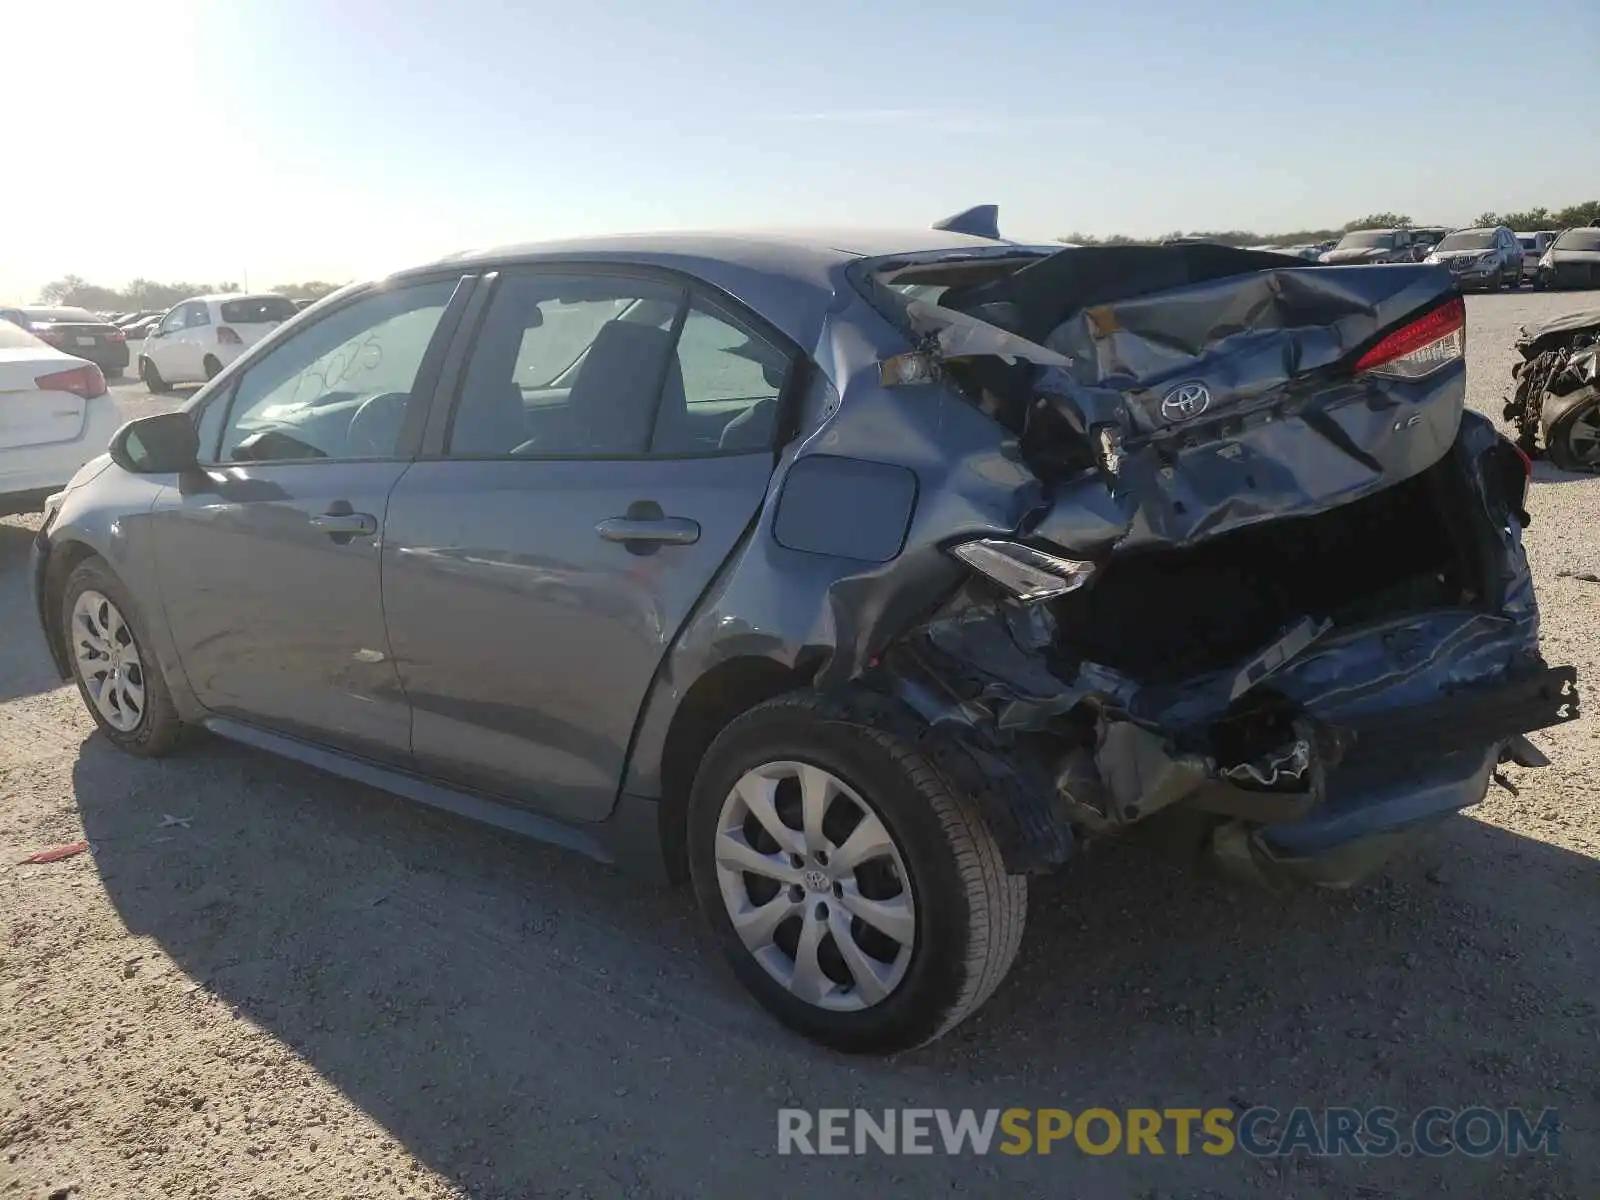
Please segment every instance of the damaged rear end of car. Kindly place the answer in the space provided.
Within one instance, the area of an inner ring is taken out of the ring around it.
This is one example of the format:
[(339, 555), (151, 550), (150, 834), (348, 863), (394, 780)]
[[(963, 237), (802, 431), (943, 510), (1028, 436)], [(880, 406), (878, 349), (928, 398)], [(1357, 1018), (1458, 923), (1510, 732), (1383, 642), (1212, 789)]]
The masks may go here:
[(1465, 410), (1465, 311), (1447, 271), (1424, 265), (1306, 267), (1282, 256), (1211, 246), (1069, 249), (1046, 255), (912, 256), (858, 263), (852, 282), (914, 347), (878, 363), (882, 387), (953, 389), (1006, 431), (1005, 452), (1031, 480), (1022, 518), (1007, 536), (950, 528), (941, 549), (966, 575), (928, 616), (888, 640), (863, 671), (965, 746), (1031, 833), (1009, 858), (1012, 869), (1043, 870), (1063, 861), (1078, 842), (1157, 818), (1192, 835), (1231, 870), (1256, 878), (1345, 887), (1370, 874), (1421, 828), (1482, 799), (1500, 762), (1543, 765), (1526, 734), (1578, 716), (1574, 671), (1547, 666), (1539, 653), (1537, 607), (1521, 539), (1528, 460), (1485, 419)]

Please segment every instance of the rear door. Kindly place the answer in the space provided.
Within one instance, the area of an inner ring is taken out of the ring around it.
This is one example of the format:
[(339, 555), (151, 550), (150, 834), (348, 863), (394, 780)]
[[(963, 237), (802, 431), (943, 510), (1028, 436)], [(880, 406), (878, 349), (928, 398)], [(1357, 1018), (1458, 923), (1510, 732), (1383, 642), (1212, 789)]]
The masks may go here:
[(470, 284), (454, 276), (381, 288), (357, 296), (271, 349), (207, 404), (199, 419), (203, 458), (211, 469), (161, 494), (152, 517), (164, 608), (189, 683), (202, 704), (214, 712), (397, 765), (409, 764), (409, 714), (392, 662), (385, 630), (380, 583), (380, 548), (389, 493), (408, 465), (420, 433), (448, 326)]
[(748, 314), (721, 306), (670, 275), (584, 272), (509, 274), (498, 281), (455, 387), (456, 403), (438, 409), (428, 435), (432, 456), (414, 464), (391, 496), (384, 550), (384, 605), (399, 673), (413, 708), (412, 746), (419, 769), (571, 819), (598, 820), (610, 812), (619, 789), (635, 717), (663, 656), (702, 592), (750, 526), (764, 498), (771, 472), (779, 400), (798, 357)]
[[(38, 381), (54, 373), (84, 365), (81, 361), (54, 352), (30, 334), (7, 321), (0, 321), (0, 452), (20, 450), (75, 440), (82, 432), (86, 400), (70, 392), (40, 389)], [(0, 490), (4, 490), (3, 475), (0, 475)], [(18, 461), (16, 470), (25, 465)]]

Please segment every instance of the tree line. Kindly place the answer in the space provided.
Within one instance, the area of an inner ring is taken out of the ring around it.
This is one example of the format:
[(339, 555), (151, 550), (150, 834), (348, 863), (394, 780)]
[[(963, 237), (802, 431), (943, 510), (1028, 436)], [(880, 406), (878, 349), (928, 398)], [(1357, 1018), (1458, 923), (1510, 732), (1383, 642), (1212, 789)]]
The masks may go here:
[[(1287, 232), (1267, 233), (1245, 230), (1205, 231), (1176, 231), (1153, 238), (1142, 238), (1119, 234), (1104, 237), (1078, 232), (1067, 234), (1057, 240), (1074, 244), (1105, 246), (1154, 244), (1176, 237), (1199, 238), (1231, 246), (1271, 245), (1282, 246), (1312, 244), (1337, 239), (1351, 230), (1379, 228), (1406, 228), (1416, 224), (1409, 215), (1380, 211), (1347, 222), (1338, 228), (1306, 229)], [(1503, 225), (1517, 231), (1559, 230), (1600, 222), (1600, 200), (1590, 200), (1552, 211), (1544, 206), (1518, 212), (1487, 212), (1479, 214), (1474, 223), (1478, 227)]]
[[(40, 299), (46, 303), (74, 306), (100, 312), (156, 310), (166, 309), (193, 296), (220, 293), (243, 291), (238, 281), (225, 281), (216, 284), (182, 281), (162, 282), (139, 278), (118, 289), (91, 283), (79, 276), (67, 275), (40, 288)], [(300, 298), (317, 299), (343, 285), (338, 283), (313, 280), (275, 286), (267, 290), (274, 293)]]

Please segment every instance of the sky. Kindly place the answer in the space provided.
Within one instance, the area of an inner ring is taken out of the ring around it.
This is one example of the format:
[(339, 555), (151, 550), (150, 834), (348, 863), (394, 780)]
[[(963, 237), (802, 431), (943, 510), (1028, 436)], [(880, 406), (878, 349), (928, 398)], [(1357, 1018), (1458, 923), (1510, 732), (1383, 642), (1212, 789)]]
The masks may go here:
[(43, 282), (71, 273), (115, 287), (134, 277), (272, 283), (368, 277), (465, 247), (616, 231), (797, 225), (920, 227), (975, 203), (998, 202), (1005, 236), (1042, 241), (1072, 232), (1157, 234), (1175, 229), (1331, 227), (1373, 211), (1405, 212), (1421, 223), (1464, 224), (1481, 212), (1600, 199), (1600, 4), (1593, 0), (1297, 3), (1293, 0), (1134, 0), (1089, 4), (1058, 0), (809, 0), (780, 4), (752, 0), (80, 0), (58, 5), (10, 0), (2, 22), (8, 116), (0, 144), (0, 299), (28, 300)]

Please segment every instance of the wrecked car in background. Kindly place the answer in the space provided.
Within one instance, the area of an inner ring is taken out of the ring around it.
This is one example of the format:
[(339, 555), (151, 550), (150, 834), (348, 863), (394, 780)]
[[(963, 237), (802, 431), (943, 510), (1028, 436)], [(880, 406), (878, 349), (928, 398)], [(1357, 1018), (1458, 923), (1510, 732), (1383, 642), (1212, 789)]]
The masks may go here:
[(1516, 389), (1504, 408), (1504, 418), (1518, 429), (1517, 444), (1530, 457), (1545, 455), (1560, 469), (1577, 472), (1600, 472), (1600, 308), (1571, 313), (1534, 327), (1523, 326), (1515, 345), (1523, 360), (1512, 369)]
[(1591, 289), (1600, 287), (1600, 227), (1585, 226), (1567, 230), (1556, 236), (1539, 260), (1534, 279), (1535, 286), (1542, 289)]
[(1545, 666), (1521, 533), (1527, 462), (1486, 420), (1464, 412), (1464, 305), (1443, 268), (1331, 266), (1212, 245), (1048, 250), (1002, 241), (988, 207), (916, 233), (647, 235), (465, 253), (332, 296), (251, 348), (177, 412), (136, 420), (50, 504), (36, 544), (35, 591), (49, 646), (109, 741), (138, 754), (166, 753), (194, 726), (613, 862), (689, 879), (739, 979), (780, 1020), (846, 1051), (894, 1051), (934, 1039), (983, 1004), (1018, 952), (1031, 875), (1062, 867), (1087, 840), (1162, 822), (1251, 879), (1348, 886), (1431, 821), (1480, 801), (1500, 761), (1540, 762), (1524, 733), (1577, 716), (1573, 671)]

